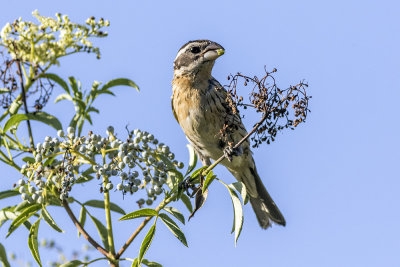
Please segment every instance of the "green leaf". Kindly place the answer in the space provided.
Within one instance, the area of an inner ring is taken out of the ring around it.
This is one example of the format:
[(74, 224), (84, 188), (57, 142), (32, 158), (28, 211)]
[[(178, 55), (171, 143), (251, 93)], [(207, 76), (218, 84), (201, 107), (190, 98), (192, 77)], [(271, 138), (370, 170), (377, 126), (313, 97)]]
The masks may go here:
[(196, 167), (197, 163), (197, 155), (193, 147), (189, 144), (187, 144), (187, 147), (189, 151), (189, 163), (188, 168), (185, 175), (183, 176), (187, 176), (190, 172), (192, 172), (195, 167)]
[(32, 254), (34, 258), (39, 265), (40, 266), (42, 266), (39, 253), (38, 246), (38, 239), (37, 241), (39, 225), (40, 224), (41, 218), (39, 218), (32, 226), (29, 233), (28, 242), (29, 247)]
[(34, 120), (42, 122), (56, 129), (57, 130), (61, 130), (62, 126), (59, 120), (55, 117), (45, 112), (41, 111), (38, 112), (26, 114), (18, 114), (12, 115), (6, 123), (3, 129), (3, 132), (7, 132), (10, 128), (14, 126), (17, 127), (21, 121), (26, 120)]
[(164, 207), (164, 210), (171, 214), (172, 215), (176, 218), (181, 222), (184, 224), (185, 224), (185, 219), (183, 215), (176, 208), (170, 207)]
[(182, 194), (180, 198), (181, 200), (185, 205), (191, 214), (193, 211), (193, 207), (189, 197), (186, 194)]
[(31, 206), (30, 206), (22, 211), (14, 220), (11, 224), (8, 231), (7, 236), (7, 237), (16, 229), (23, 223), (29, 219), (32, 216), (39, 210), (40, 210), (42, 206), (39, 204), (35, 204)]
[(55, 230), (59, 232), (63, 232), (64, 231), (60, 228), (58, 226), (47, 210), (43, 206), (41, 213), (43, 218), (49, 226), (50, 226)]
[(8, 93), (12, 92), (7, 88), (0, 88), (0, 94)]
[(85, 111), (90, 112), (94, 112), (99, 114), (100, 112), (97, 108), (91, 107), (90, 107)]
[(142, 242), (139, 252), (138, 261), (138, 262), (139, 267), (141, 263), (145, 254), (150, 246), (152, 241), (153, 240), (156, 228), (156, 220), (149, 230)]
[(205, 192), (208, 188), (209, 186), (216, 177), (217, 176), (213, 175), (213, 171), (209, 171), (207, 175), (203, 184), (202, 191)]
[(135, 258), (132, 263), (131, 267), (139, 267), (138, 260), (138, 258)]
[(57, 75), (52, 73), (42, 73), (38, 76), (41, 78), (47, 78), (55, 82), (63, 88), (68, 94), (70, 93), (69, 88), (66, 82), (61, 78)]
[(247, 193), (246, 188), (244, 184), (245, 183), (240, 182), (236, 182), (229, 185), (229, 187), (238, 191), (241, 195), (243, 201), (243, 205), (246, 205), (248, 203), (249, 199), (249, 197)]
[(129, 86), (137, 89), (137, 91), (139, 91), (139, 87), (136, 84), (136, 83), (129, 79), (123, 78), (117, 78), (119, 79), (115, 79), (111, 80), (105, 84), (104, 85), (101, 90), (97, 91), (100, 93), (105, 91), (109, 88), (116, 86)]
[(208, 166), (204, 166), (194, 171), (190, 176), (192, 180), (192, 181), (199, 176), (202, 172), (204, 170), (207, 168), (208, 168)]
[(156, 211), (153, 209), (148, 208), (144, 208), (144, 209), (137, 210), (133, 212), (127, 214), (119, 219), (120, 221), (124, 220), (128, 220), (137, 218), (141, 217), (156, 216), (158, 215), (157, 211)]
[[(86, 221), (86, 217), (87, 211), (85, 207), (83, 206), (82, 205), (80, 213), (79, 222), (80, 223), (83, 228), (84, 226)], [(81, 234), (79, 230), (78, 232), (78, 236), (79, 238)]]
[(14, 212), (21, 211), (28, 207), (33, 205), (33, 203), (30, 203), (26, 200), (25, 200), (21, 202), (14, 208)]
[(23, 161), (27, 163), (35, 163), (35, 159), (32, 157), (25, 157), (21, 159), (23, 160)]
[(84, 264), (85, 263), (79, 260), (73, 260), (71, 261), (70, 261), (60, 265), (60, 267), (75, 267), (80, 266)]
[(62, 94), (61, 94), (57, 96), (54, 102), (54, 103), (58, 103), (59, 101), (66, 100), (73, 101), (73, 98), (68, 94), (64, 94), (66, 93)]
[(69, 76), (71, 77), (68, 77), (68, 80), (73, 92), (76, 97), (77, 95), (77, 94), (79, 91), (78, 85), (76, 80), (73, 76)]
[(147, 260), (148, 259), (143, 259), (142, 262), (143, 264), (149, 267), (162, 267), (162, 265), (158, 263)]
[(3, 267), (9, 267), (11, 266), (7, 258), (7, 256), (6, 251), (4, 247), (0, 242), (0, 262), (1, 262)]
[(177, 237), (179, 241), (181, 241), (187, 248), (187, 242), (184, 234), (177, 224), (166, 214), (162, 213), (160, 213), (159, 216), (172, 233)]
[(231, 188), (220, 180), (219, 181), (225, 185), (228, 190), (230, 194), (233, 206), (234, 212), (234, 218), (233, 222), (232, 233), (234, 230), (235, 234), (235, 246), (237, 245), (237, 241), (240, 235), (242, 229), (243, 223), (243, 208), (240, 200), (236, 192)]
[(100, 237), (103, 243), (105, 249), (108, 250), (109, 248), (107, 233), (107, 229), (106, 228), (101, 221), (94, 217), (89, 214), (90, 217), (94, 223), (98, 231)]
[[(105, 206), (104, 201), (98, 200), (90, 200), (84, 203), (83, 204), (83, 205), (88, 206), (105, 209)], [(110, 202), (110, 210), (117, 212), (125, 216), (126, 212), (116, 204), (112, 202)]]
[(2, 199), (18, 195), (21, 194), (18, 191), (14, 190), (6, 190), (8, 191), (4, 191), (0, 192), (0, 199)]

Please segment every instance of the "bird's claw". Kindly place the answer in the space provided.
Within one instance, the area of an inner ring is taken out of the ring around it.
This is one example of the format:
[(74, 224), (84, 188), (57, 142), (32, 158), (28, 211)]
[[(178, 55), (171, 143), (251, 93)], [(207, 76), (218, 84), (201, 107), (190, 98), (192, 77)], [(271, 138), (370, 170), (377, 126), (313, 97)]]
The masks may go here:
[[(179, 183), (179, 187), (180, 187), (185, 190), (188, 196), (193, 197), (196, 193), (196, 187), (194, 183), (193, 185), (193, 179), (189, 176), (183, 180), (183, 181)], [(189, 192), (190, 188), (192, 191), (193, 192)]]
[(235, 156), (239, 156), (241, 153), (241, 149), (239, 148), (234, 148), (230, 146), (227, 146), (224, 150), (224, 155), (228, 160), (229, 161), (231, 162), (232, 161), (232, 157)]

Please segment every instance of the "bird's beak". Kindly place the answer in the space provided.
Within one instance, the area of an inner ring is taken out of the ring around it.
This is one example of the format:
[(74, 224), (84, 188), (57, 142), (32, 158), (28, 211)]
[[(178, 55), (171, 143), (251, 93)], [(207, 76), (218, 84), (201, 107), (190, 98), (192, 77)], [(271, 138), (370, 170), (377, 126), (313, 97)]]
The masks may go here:
[(212, 42), (207, 46), (203, 55), (204, 59), (207, 61), (215, 60), (216, 59), (220, 56), (224, 54), (225, 52), (224, 48), (220, 45), (214, 42)]

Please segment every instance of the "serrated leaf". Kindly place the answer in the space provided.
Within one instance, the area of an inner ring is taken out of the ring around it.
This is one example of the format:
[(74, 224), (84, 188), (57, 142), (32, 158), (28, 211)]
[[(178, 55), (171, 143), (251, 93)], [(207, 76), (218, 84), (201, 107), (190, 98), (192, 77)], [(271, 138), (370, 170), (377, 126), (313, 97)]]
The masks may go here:
[[(104, 201), (98, 200), (90, 200), (82, 204), (88, 206), (105, 209), (105, 206)], [(124, 215), (126, 214), (126, 212), (116, 204), (112, 202), (110, 202), (110, 210), (121, 214)]]
[(171, 214), (172, 215), (176, 218), (181, 222), (184, 224), (185, 224), (185, 219), (183, 215), (176, 208), (170, 207), (164, 207), (164, 210)]
[(12, 115), (6, 123), (3, 129), (3, 132), (7, 132), (10, 128), (14, 126), (17, 127), (21, 121), (26, 120), (33, 120), (42, 122), (56, 129), (57, 130), (61, 130), (62, 126), (59, 120), (55, 117), (54, 116), (42, 111), (26, 114), (18, 114)]
[(232, 233), (234, 230), (235, 234), (235, 246), (237, 245), (237, 241), (240, 235), (242, 229), (243, 223), (243, 208), (240, 200), (236, 192), (227, 185), (223, 183), (227, 188), (230, 194), (233, 206), (234, 212), (234, 218), (233, 222)]
[(0, 242), (0, 262), (1, 262), (3, 267), (10, 267), (10, 264), (7, 257), (6, 251), (3, 245)]
[(63, 232), (64, 231), (60, 228), (58, 226), (47, 210), (43, 207), (41, 213), (43, 218), (49, 226), (50, 226), (55, 230), (59, 232)]
[(185, 175), (183, 176), (187, 176), (190, 172), (192, 172), (195, 167), (196, 167), (197, 163), (197, 155), (193, 147), (189, 144), (187, 144), (187, 146), (189, 153), (189, 163), (188, 168)]
[(202, 191), (205, 192), (216, 177), (217, 176), (213, 175), (213, 171), (209, 171), (205, 179), (203, 184)]
[(249, 197), (247, 193), (246, 188), (244, 184), (245, 183), (240, 182), (236, 182), (229, 185), (230, 188), (234, 189), (240, 193), (242, 198), (243, 204), (244, 205), (246, 205), (248, 203), (249, 199)]
[(183, 203), (184, 203), (186, 207), (189, 211), (191, 214), (193, 211), (193, 207), (189, 197), (185, 194), (182, 194), (180, 198)]
[(54, 101), (54, 103), (57, 103), (63, 100), (66, 100), (73, 101), (72, 97), (68, 94), (64, 94), (66, 93), (58, 95)]
[(137, 89), (137, 91), (139, 91), (139, 87), (136, 84), (136, 83), (129, 79), (123, 78), (119, 78), (111, 80), (105, 84), (104, 85), (101, 90), (98, 91), (100, 92), (105, 91), (109, 88), (116, 86), (129, 86)]
[(38, 231), (41, 218), (39, 218), (32, 226), (29, 233), (28, 242), (29, 247), (32, 254), (34, 258), (39, 265), (40, 266), (42, 266), (39, 253), (38, 246)]
[[(87, 215), (86, 217), (87, 212), (85, 207), (83, 205), (81, 208), (79, 219), (79, 223), (80, 223), (82, 227), (84, 227), (86, 220)], [(79, 238), (81, 234), (80, 231), (76, 231), (78, 232), (78, 236)]]
[(177, 224), (166, 214), (162, 213), (160, 213), (159, 216), (161, 219), (169, 229), (177, 238), (180, 241), (187, 247), (187, 242), (184, 234)]
[(90, 217), (94, 223), (98, 231), (99, 235), (101, 239), (105, 249), (108, 250), (109, 248), (107, 233), (107, 229), (106, 228), (101, 221), (96, 218), (97, 217), (92, 216), (89, 214)]
[(85, 263), (79, 260), (73, 260), (71, 261), (70, 261), (60, 265), (59, 267), (75, 267), (80, 266), (84, 264)]
[(152, 241), (153, 240), (156, 228), (156, 220), (149, 230), (142, 242), (139, 252), (138, 261), (138, 262), (139, 267), (141, 263), (145, 254), (150, 246)]
[(137, 218), (141, 217), (156, 216), (158, 215), (157, 211), (156, 211), (153, 209), (148, 208), (144, 208), (144, 209), (137, 210), (133, 212), (129, 213), (125, 215), (119, 219), (120, 221), (124, 220), (128, 220)]
[(17, 216), (11, 224), (8, 231), (7, 236), (7, 237), (16, 229), (23, 223), (29, 219), (32, 216), (39, 210), (41, 209), (41, 205), (39, 204), (35, 204), (31, 206), (30, 206), (25, 209)]
[(63, 88), (68, 94), (70, 93), (69, 88), (66, 82), (61, 78), (57, 75), (52, 73), (41, 73), (39, 77), (42, 78), (47, 78), (55, 82)]
[(14, 190), (8, 190), (0, 192), (0, 199), (2, 199), (18, 195), (21, 194), (18, 191)]
[(156, 262), (150, 261), (146, 259), (143, 259), (142, 262), (143, 264), (149, 267), (162, 267), (162, 265)]

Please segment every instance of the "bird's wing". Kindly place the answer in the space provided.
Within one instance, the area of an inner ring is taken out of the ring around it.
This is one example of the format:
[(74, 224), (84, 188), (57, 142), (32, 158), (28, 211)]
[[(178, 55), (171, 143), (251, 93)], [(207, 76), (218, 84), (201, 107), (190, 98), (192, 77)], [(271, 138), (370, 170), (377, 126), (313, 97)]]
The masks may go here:
[(171, 97), (171, 106), (173, 114), (177, 122), (179, 123), (177, 115), (174, 108), (173, 101), (173, 97)]
[(247, 134), (247, 132), (242, 122), (239, 112), (234, 113), (232, 108), (230, 107), (228, 102), (227, 101), (230, 97), (230, 96), (223, 86), (214, 78), (210, 81), (213, 85), (216, 94), (220, 101), (219, 102), (223, 107), (225, 111), (224, 113), (225, 115), (225, 120), (229, 123), (235, 126), (235, 129), (231, 129), (232, 132), (230, 134), (231, 140), (229, 141), (233, 141), (235, 144)]

